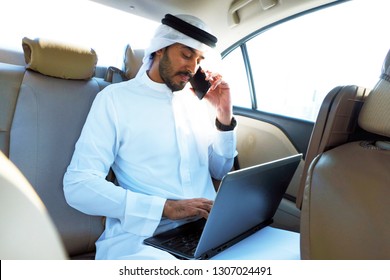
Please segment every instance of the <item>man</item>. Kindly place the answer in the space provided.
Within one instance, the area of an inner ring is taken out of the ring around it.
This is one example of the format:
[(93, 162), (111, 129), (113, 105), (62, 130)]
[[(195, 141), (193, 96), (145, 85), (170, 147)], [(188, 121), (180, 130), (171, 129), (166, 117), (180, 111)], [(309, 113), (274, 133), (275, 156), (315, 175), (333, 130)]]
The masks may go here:
[[(145, 52), (144, 63), (136, 78), (129, 81), (109, 86), (97, 95), (76, 146), (72, 160), (64, 177), (64, 190), (67, 201), (71, 206), (87, 214), (107, 217), (104, 232), (96, 243), (96, 259), (169, 259), (174, 257), (167, 253), (143, 244), (145, 238), (200, 217), (207, 218), (212, 206), (215, 195), (211, 177), (221, 179), (232, 167), (233, 159), (236, 154), (236, 143), (229, 85), (218, 75), (207, 72), (211, 87), (205, 98), (215, 109), (215, 125), (211, 122), (203, 100), (199, 101), (192, 91), (182, 91), (190, 79), (216, 42), (216, 38), (209, 33), (204, 23), (195, 17), (184, 15), (176, 16), (166, 15), (152, 40), (150, 47)], [(116, 175), (119, 187), (104, 179), (111, 167)]]

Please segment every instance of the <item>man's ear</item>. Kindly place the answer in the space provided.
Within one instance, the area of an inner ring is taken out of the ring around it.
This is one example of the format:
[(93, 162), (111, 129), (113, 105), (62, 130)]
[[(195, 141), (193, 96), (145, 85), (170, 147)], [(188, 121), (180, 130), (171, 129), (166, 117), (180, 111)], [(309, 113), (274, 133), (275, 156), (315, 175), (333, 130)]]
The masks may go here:
[(158, 63), (161, 59), (163, 56), (165, 49), (165, 48), (158, 50), (153, 53), (152, 55), (153, 63)]
[(166, 50), (166, 48), (161, 48), (163, 49), (158, 50), (155, 52), (155, 56), (159, 57), (160, 58), (161, 58)]

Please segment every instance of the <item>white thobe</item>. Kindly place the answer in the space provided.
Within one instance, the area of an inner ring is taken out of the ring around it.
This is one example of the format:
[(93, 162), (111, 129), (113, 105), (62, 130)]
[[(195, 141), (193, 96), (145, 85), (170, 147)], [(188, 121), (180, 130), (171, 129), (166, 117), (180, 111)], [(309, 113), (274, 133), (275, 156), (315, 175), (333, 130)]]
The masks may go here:
[[(213, 200), (216, 194), (210, 176), (219, 179), (231, 169), (236, 150), (236, 139), (234, 131), (220, 132), (212, 124), (210, 116), (204, 102), (198, 100), (190, 91), (182, 91), (174, 94), (166, 85), (151, 81), (146, 73), (127, 82), (110, 85), (98, 94), (94, 101), (77, 144), (70, 164), (64, 177), (64, 190), (67, 201), (71, 206), (89, 215), (107, 216), (105, 231), (96, 243), (97, 250), (96, 259), (160, 259), (173, 258), (170, 254), (143, 244), (143, 239), (181, 224), (189, 220), (173, 221), (161, 217), (166, 199), (184, 199), (204, 197)], [(111, 166), (115, 174), (120, 187), (104, 180)]]

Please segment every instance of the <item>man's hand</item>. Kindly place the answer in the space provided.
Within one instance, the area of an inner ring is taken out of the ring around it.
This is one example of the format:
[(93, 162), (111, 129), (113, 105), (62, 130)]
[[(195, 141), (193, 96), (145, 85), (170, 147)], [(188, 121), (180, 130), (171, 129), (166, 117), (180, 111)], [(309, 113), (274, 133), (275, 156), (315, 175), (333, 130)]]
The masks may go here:
[(170, 218), (168, 219), (174, 220), (192, 217), (196, 216), (200, 216), (207, 219), (213, 204), (213, 201), (203, 198), (194, 198), (196, 199), (176, 200), (167, 200), (164, 207), (163, 212), (163, 217)]
[(232, 117), (232, 104), (230, 90), (229, 86), (223, 79), (221, 75), (216, 73), (212, 73), (206, 70), (206, 78), (211, 84), (210, 90), (208, 92), (205, 97), (216, 109), (218, 119), (222, 124), (226, 125), (230, 125)]

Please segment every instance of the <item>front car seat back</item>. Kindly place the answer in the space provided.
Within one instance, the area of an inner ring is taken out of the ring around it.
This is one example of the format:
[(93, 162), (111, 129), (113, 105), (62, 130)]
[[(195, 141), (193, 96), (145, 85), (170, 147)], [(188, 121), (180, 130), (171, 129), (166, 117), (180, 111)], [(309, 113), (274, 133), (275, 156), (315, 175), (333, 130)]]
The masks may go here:
[(359, 114), (358, 123), (361, 128), (371, 134), (369, 139), (345, 143), (328, 150), (317, 156), (311, 163), (307, 175), (301, 217), (301, 259), (390, 259), (390, 124), (390, 51), (383, 65), (381, 78), (367, 97)]
[(0, 241), (0, 259), (5, 260), (13, 260), (20, 259), (24, 260), (33, 259), (37, 260), (54, 259), (59, 260), (66, 259), (67, 256), (59, 234), (44, 205), (30, 184), (18, 169), (0, 151), (0, 226), (2, 233)]

